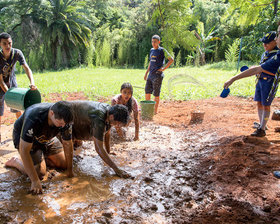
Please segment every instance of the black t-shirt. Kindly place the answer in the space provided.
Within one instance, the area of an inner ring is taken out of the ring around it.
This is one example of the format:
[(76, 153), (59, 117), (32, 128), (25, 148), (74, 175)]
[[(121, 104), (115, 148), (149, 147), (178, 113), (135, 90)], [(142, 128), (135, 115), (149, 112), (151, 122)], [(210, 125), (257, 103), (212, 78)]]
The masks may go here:
[(72, 140), (72, 125), (68, 124), (64, 128), (59, 128), (55, 126), (50, 126), (48, 123), (48, 114), (49, 110), (54, 103), (42, 103), (38, 104), (35, 104), (27, 108), (27, 109), (19, 119), (15, 122), (14, 127), (14, 133), (19, 134), (20, 132), (20, 137), (25, 141), (30, 143), (37, 142), (41, 144), (48, 144), (52, 138), (56, 136), (60, 132), (63, 140)]
[(110, 125), (106, 123), (107, 113), (111, 106), (105, 103), (96, 102), (88, 101), (73, 101), (72, 106), (74, 118), (73, 131), (73, 137), (77, 139), (84, 140), (91, 140), (93, 136), (98, 140), (103, 141), (104, 133), (110, 129)]

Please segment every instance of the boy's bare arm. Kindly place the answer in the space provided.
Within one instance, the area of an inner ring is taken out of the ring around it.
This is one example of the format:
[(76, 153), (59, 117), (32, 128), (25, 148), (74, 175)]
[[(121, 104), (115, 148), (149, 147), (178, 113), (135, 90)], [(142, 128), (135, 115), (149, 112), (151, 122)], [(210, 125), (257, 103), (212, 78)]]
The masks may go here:
[(126, 178), (130, 178), (131, 176), (129, 174), (122, 170), (118, 168), (118, 167), (112, 160), (106, 151), (103, 147), (103, 141), (101, 141), (95, 138), (94, 137), (95, 148), (97, 152), (104, 162), (112, 168), (119, 177)]
[(68, 177), (72, 177), (74, 176), (73, 171), (73, 144), (72, 140), (62, 140), (63, 147), (66, 160), (67, 168), (67, 175)]
[(104, 138), (105, 142), (105, 147), (108, 154), (110, 153), (110, 131), (109, 129), (107, 133), (106, 133)]
[(150, 62), (149, 65), (144, 77), (144, 80), (147, 80), (147, 76), (150, 70)]
[(19, 151), (24, 167), (24, 169), (29, 177), (31, 181), (31, 191), (36, 194), (42, 193), (42, 188), (41, 183), (39, 179), (38, 175), (36, 171), (30, 154), (31, 149), (33, 144), (31, 143), (29, 143), (21, 139), (20, 138)]
[(262, 66), (255, 66), (253, 67), (252, 67), (246, 70), (231, 78), (231, 79), (224, 83), (224, 88), (226, 88), (227, 89), (231, 84), (237, 80), (248, 77), (258, 74), (262, 73), (264, 70), (260, 67)]
[(25, 72), (27, 75), (30, 82), (30, 86), (31, 90), (36, 90), (37, 88), (35, 85), (35, 84), (32, 72), (28, 65), (29, 64), (23, 64), (22, 67), (24, 68)]
[(135, 128), (135, 135), (134, 140), (138, 140), (139, 138), (139, 113), (137, 112), (134, 113)]
[(162, 71), (162, 72), (168, 68), (174, 61), (175, 60), (171, 57), (169, 57), (169, 59), (167, 60), (169, 60), (165, 67), (158, 70), (158, 71)]
[(8, 91), (8, 88), (3, 79), (3, 74), (0, 74), (0, 86), (3, 91), (6, 92)]

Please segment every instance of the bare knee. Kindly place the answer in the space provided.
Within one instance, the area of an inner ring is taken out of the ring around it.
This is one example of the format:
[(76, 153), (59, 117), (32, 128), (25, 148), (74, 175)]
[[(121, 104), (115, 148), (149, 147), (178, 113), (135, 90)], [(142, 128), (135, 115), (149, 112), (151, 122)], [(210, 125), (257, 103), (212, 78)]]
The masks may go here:
[(66, 160), (64, 154), (64, 152), (60, 152), (60, 153), (53, 155), (48, 156), (46, 160), (47, 166), (49, 167), (62, 169), (66, 169), (67, 167)]

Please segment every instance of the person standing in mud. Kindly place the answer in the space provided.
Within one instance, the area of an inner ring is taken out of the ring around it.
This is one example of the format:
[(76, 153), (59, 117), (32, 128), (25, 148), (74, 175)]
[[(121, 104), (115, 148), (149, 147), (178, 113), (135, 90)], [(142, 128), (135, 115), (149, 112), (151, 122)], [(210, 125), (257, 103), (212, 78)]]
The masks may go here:
[(268, 32), (261, 40), (263, 44), (265, 51), (262, 56), (260, 63), (260, 66), (256, 66), (249, 69), (232, 78), (224, 84), (224, 87), (227, 88), (236, 80), (251, 76), (256, 74), (258, 81), (256, 85), (255, 95), (254, 100), (257, 101), (258, 114), (260, 123), (255, 122), (253, 127), (257, 129), (250, 135), (257, 137), (263, 137), (267, 134), (265, 130), (270, 114), (270, 106), (275, 96), (277, 89), (279, 80), (277, 75), (275, 75), (277, 71), (278, 67), (271, 66), (278, 54), (278, 50), (279, 43), (276, 42), (276, 32)]
[[(150, 51), (149, 59), (150, 61), (149, 65), (144, 77), (144, 80), (146, 80), (145, 92), (145, 96), (146, 100), (150, 100), (151, 99), (151, 95), (153, 92), (155, 103), (156, 101), (155, 108), (155, 115), (158, 111), (158, 109), (160, 98), (160, 93), (162, 82), (162, 81), (164, 77), (163, 71), (167, 69), (173, 62), (174, 60), (167, 51), (167, 50), (159, 46), (160, 42), (160, 38), (158, 35), (154, 35), (153, 37), (152, 35), (152, 44), (153, 48)], [(165, 60), (165, 58), (168, 59), (168, 63), (163, 67)]]
[[(0, 93), (0, 143), (1, 141), (1, 119), (3, 115), (4, 111), (4, 96), (8, 89), (12, 87), (17, 87), (17, 85), (15, 73), (15, 66), (17, 61), (21, 64), (30, 81), (30, 85), (29, 86), (31, 90), (35, 90), (38, 88), (36, 88), (32, 72), (25, 60), (23, 53), (18, 49), (12, 48), (12, 40), (11, 36), (7, 33), (4, 32), (0, 34), (0, 46), (2, 50), (0, 52), (0, 88), (1, 86)], [(16, 110), (11, 109), (11, 112), (16, 113), (16, 117), (19, 118), (21, 114), (21, 112)]]
[[(116, 95), (111, 101), (111, 105), (121, 104), (126, 106), (127, 107), (130, 114), (131, 114), (133, 110), (133, 113), (135, 125), (135, 134), (134, 141), (139, 140), (139, 107), (136, 99), (132, 96), (133, 94), (133, 88), (131, 84), (129, 83), (123, 83), (120, 90), (121, 94)], [(118, 127), (116, 127), (116, 130), (118, 134), (121, 138), (124, 138), (124, 135), (122, 129)]]
[[(14, 128), (13, 136), (15, 147), (19, 149), (22, 160), (13, 158), (5, 164), (8, 167), (15, 167), (23, 173), (27, 173), (32, 182), (31, 189), (32, 193), (42, 193), (42, 188), (39, 178), (46, 174), (46, 164), (51, 167), (66, 169), (68, 177), (73, 177), (73, 145), (72, 138), (80, 140), (93, 140), (95, 144), (95, 148), (100, 157), (114, 170), (119, 177), (128, 178), (131, 176), (117, 166), (111, 159), (103, 146), (104, 133), (107, 133), (110, 129), (111, 125), (117, 125), (122, 126), (127, 124), (129, 116), (126, 106), (116, 105), (112, 107), (104, 103), (85, 101), (75, 101), (71, 102), (61, 101), (55, 104), (47, 103), (36, 104), (28, 108), (20, 118), (16, 122)], [(108, 138), (105, 134), (105, 147), (109, 151)], [(55, 136), (60, 133), (62, 140), (62, 145)], [(47, 158), (45, 162), (42, 159), (42, 153)], [(36, 173), (34, 165), (39, 165)]]

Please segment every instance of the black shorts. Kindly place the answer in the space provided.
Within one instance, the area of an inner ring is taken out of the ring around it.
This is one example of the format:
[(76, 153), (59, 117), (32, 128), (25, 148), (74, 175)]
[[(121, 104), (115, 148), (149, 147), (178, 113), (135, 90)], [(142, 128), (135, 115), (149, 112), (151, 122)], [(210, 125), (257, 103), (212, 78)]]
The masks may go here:
[(153, 80), (149, 79), (146, 81), (145, 92), (147, 94), (152, 94), (152, 92), (155, 97), (161, 96), (160, 95), (161, 88), (163, 77), (160, 76), (158, 77), (151, 79)]
[[(41, 144), (35, 141), (30, 152), (31, 157), (33, 161), (33, 164), (36, 165), (41, 163), (43, 159), (43, 155), (46, 158), (51, 155), (53, 155), (63, 152), (63, 148), (62, 144), (57, 137), (55, 137), (51, 139), (49, 143), (45, 144)], [(19, 135), (15, 132), (13, 132), (13, 140), (15, 148), (19, 150), (19, 147), (20, 135)]]

